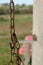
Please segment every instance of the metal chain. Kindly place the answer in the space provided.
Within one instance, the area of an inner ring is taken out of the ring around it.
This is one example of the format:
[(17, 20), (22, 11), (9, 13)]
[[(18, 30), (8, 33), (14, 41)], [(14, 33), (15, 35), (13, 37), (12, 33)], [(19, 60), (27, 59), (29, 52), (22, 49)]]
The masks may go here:
[[(13, 65), (13, 60), (12, 60), (12, 57), (13, 57), (13, 49), (15, 49), (14, 54), (16, 54), (16, 65), (20, 65), (20, 62), (22, 62), (21, 58), (19, 57), (19, 49), (20, 49), (20, 45), (15, 33), (15, 25), (14, 24), (16, 24), (14, 23), (14, 11), (16, 11), (14, 10), (14, 3), (13, 0), (10, 0), (10, 35), (11, 35), (10, 49), (11, 48), (11, 59), (10, 59), (10, 63), (12, 63), (12, 65)], [(18, 44), (18, 47), (15, 45)], [(17, 52), (15, 53), (15, 52)], [(16, 48), (16, 49), (15, 48)], [(10, 65), (10, 64), (9, 64)]]

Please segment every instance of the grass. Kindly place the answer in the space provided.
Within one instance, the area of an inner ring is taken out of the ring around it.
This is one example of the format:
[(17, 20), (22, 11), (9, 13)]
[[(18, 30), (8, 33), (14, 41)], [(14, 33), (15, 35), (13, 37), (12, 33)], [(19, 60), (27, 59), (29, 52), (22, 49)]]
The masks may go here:
[[(9, 45), (10, 41), (10, 20), (9, 15), (1, 15), (0, 18), (0, 65), (7, 65), (8, 61), (9, 63), (10, 53), (10, 49)], [(25, 37), (25, 36), (33, 34), (32, 33), (32, 14), (27, 14), (29, 15), (25, 14), (23, 15), (19, 14), (21, 15), (15, 15), (15, 30), (17, 37), (19, 40), (23, 40)]]
[[(17, 36), (20, 36), (24, 34), (28, 34), (32, 33), (32, 14), (27, 14), (29, 15), (25, 14), (23, 15), (19, 14), (21, 15), (15, 15), (15, 28)], [(10, 31), (9, 27), (10, 29), (10, 19), (8, 15), (1, 15), (0, 18), (1, 18), (0, 21), (0, 36), (3, 36), (4, 34), (2, 33), (6, 33), (5, 34), (5, 36), (9, 36), (10, 35), (9, 31)], [(3, 18), (3, 19), (2, 20), (2, 18)], [(24, 30), (25, 30), (25, 31), (24, 32)]]

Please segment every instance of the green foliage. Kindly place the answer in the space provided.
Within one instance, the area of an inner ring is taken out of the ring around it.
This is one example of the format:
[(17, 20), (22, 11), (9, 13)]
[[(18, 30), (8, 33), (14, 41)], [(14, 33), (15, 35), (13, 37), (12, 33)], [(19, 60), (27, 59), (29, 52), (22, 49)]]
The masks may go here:
[(30, 33), (26, 34), (23, 34), (17, 37), (19, 40), (24, 40), (25, 37), (29, 35), (33, 35)]
[[(20, 6), (19, 4), (17, 7), (17, 5), (14, 7), (15, 9), (14, 13), (17, 14), (28, 14), (33, 13), (33, 6), (32, 5), (28, 6), (27, 7), (24, 3), (23, 5)], [(9, 7), (11, 7), (7, 4), (2, 4), (2, 6), (0, 6), (0, 15), (3, 14), (9, 14)]]
[(0, 23), (7, 22), (10, 20), (3, 17), (0, 17)]
[(1, 31), (0, 36), (6, 36), (8, 34), (6, 32), (2, 32)]
[[(10, 31), (9, 32), (10, 28), (9, 29), (10, 24), (9, 15), (1, 15), (0, 18), (0, 65), (7, 65), (10, 59), (10, 45), (9, 44), (11, 41), (9, 37), (10, 37), (10, 33), (9, 35)], [(32, 33), (32, 31), (31, 33), (32, 29), (32, 14), (27, 14), (29, 15), (25, 14), (23, 15), (21, 14), (17, 15), (19, 14), (15, 15), (15, 31), (17, 35), (18, 40), (24, 40), (25, 36), (33, 34)], [(15, 59), (13, 60), (14, 62), (15, 65)], [(21, 56), (20, 54), (21, 58), (23, 57)], [(13, 58), (14, 58), (14, 57), (13, 56)]]

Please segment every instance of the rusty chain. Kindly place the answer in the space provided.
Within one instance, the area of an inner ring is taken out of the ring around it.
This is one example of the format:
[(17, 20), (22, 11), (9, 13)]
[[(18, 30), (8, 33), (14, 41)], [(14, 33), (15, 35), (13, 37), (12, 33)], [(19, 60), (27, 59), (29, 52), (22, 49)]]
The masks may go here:
[[(16, 65), (20, 65), (20, 62), (22, 62), (21, 58), (19, 57), (19, 53), (20, 45), (15, 33), (15, 29), (14, 16), (14, 12), (15, 12), (14, 8), (14, 4), (13, 0), (10, 0), (10, 30), (11, 40), (10, 44), (11, 52), (10, 63), (13, 65), (13, 61), (12, 58), (14, 53), (16, 56)], [(14, 48), (15, 50), (13, 53)], [(18, 44), (18, 46), (15, 45)], [(9, 63), (9, 65), (10, 65), (10, 64)]]

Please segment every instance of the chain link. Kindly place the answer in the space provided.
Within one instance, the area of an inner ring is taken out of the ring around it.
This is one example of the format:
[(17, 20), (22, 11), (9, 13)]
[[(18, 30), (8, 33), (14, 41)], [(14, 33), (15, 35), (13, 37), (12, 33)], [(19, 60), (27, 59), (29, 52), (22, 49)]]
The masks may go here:
[[(19, 57), (19, 53), (20, 45), (18, 40), (17, 39), (15, 32), (15, 28), (14, 17), (14, 12), (15, 12), (14, 8), (14, 4), (13, 0), (10, 0), (10, 30), (11, 40), (10, 44), (11, 52), (11, 56), (10, 63), (12, 63), (12, 65), (13, 65), (13, 61), (12, 58), (13, 56), (14, 55), (12, 54), (16, 54), (16, 65), (20, 65), (20, 62), (22, 62), (21, 58)], [(12, 52), (14, 51), (13, 50), (15, 49), (14, 53)], [(18, 44), (18, 46), (15, 45)], [(9, 63), (9, 65), (10, 65), (10, 64)]]

